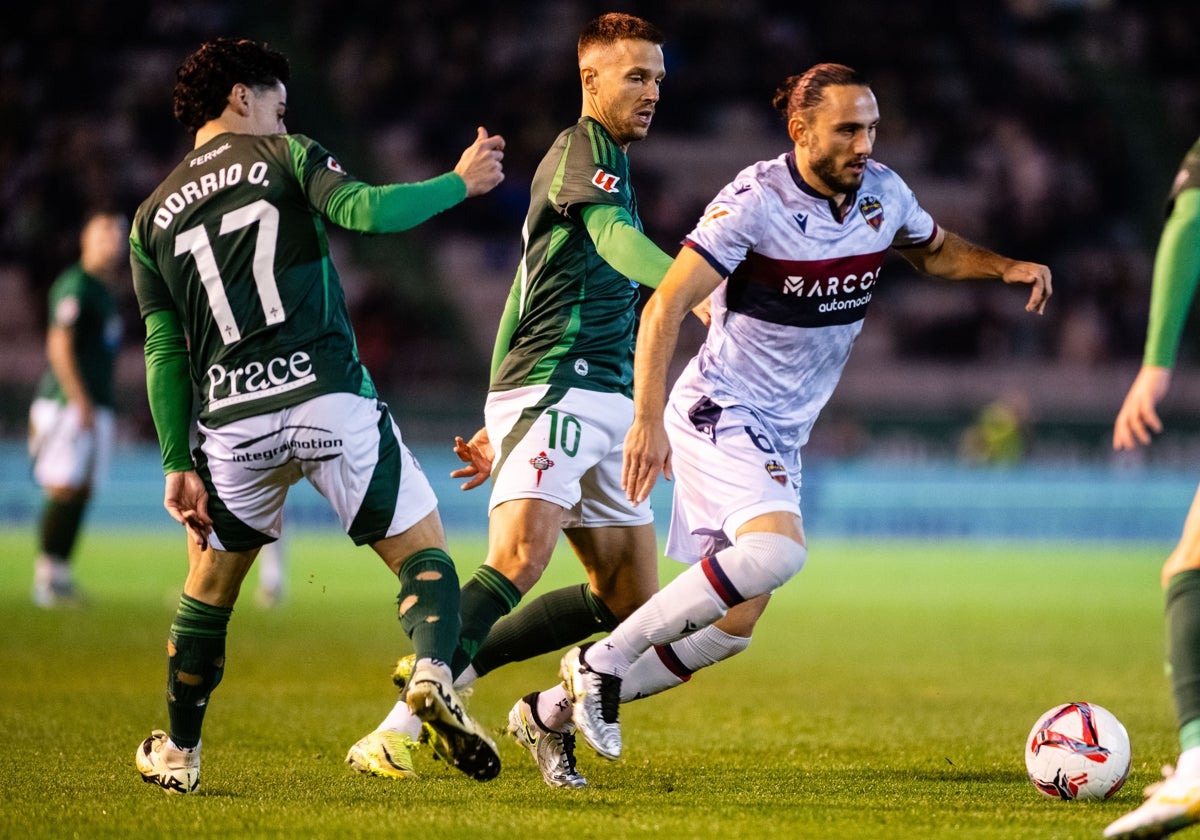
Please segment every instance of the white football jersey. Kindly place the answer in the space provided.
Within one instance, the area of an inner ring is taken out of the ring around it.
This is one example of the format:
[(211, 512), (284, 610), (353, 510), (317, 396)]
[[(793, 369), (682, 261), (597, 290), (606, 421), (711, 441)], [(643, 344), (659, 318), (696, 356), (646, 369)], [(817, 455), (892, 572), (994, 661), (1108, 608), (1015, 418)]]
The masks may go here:
[[(924, 245), (935, 237), (938, 227), (901, 178), (885, 166), (869, 160), (860, 189), (846, 201), (841, 219), (830, 201), (801, 180), (791, 152), (746, 168), (714, 198), (684, 244), (696, 250), (726, 279), (712, 295), (712, 322), (703, 345), (674, 386), (671, 399), (684, 411), (708, 398), (705, 407), (743, 405), (757, 414), (780, 452), (795, 457), (836, 386), (871, 300), (888, 248)], [(699, 428), (703, 417), (692, 417)]]

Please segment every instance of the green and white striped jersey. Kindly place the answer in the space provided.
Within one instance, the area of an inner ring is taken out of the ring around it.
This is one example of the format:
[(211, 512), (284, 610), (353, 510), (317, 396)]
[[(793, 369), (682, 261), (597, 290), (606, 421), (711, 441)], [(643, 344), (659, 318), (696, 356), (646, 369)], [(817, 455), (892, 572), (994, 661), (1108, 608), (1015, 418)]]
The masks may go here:
[(635, 194), (630, 183), (628, 156), (599, 123), (587, 116), (560, 134), (536, 170), (531, 187), (531, 203), (522, 231), (523, 254), (509, 299), (518, 298), (518, 320), (502, 362), (493, 375), (491, 391), (502, 391), (529, 385), (544, 384), (632, 394), (632, 367), (637, 286), (601, 258), (582, 220), (582, 210), (589, 205), (606, 204), (624, 207), (641, 231)]

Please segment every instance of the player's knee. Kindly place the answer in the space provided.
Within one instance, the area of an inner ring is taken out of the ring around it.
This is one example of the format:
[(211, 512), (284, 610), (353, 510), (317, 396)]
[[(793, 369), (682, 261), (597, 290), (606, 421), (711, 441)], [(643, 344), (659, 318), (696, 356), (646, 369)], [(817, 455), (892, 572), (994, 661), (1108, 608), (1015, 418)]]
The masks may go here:
[(752, 532), (738, 537), (736, 547), (756, 569), (761, 580), (757, 594), (768, 593), (781, 586), (801, 571), (807, 561), (807, 548), (796, 541), (782, 535), (769, 532)]

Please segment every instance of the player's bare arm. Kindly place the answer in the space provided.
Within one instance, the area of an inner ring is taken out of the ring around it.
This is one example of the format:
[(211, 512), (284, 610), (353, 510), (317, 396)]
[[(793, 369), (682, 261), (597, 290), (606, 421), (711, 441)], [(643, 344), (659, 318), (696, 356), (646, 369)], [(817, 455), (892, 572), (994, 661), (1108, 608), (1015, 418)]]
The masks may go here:
[(1168, 392), (1171, 380), (1171, 369), (1164, 367), (1143, 365), (1124, 400), (1115, 422), (1113, 437), (1113, 448), (1118, 451), (1135, 449), (1139, 444), (1148, 445), (1151, 441), (1151, 435), (1162, 431), (1163, 425), (1157, 413), (1157, 405)]
[(677, 344), (680, 324), (687, 314), (703, 304), (724, 278), (692, 248), (683, 248), (667, 272), (660, 287), (650, 298), (643, 312), (638, 334), (634, 373), (634, 420), (625, 440), (622, 471), (622, 486), (631, 501), (639, 505), (648, 497), (660, 472), (671, 481), (670, 447), (663, 423), (667, 385), (666, 381), (668, 368)]
[(489, 135), (484, 127), (479, 126), (475, 141), (463, 153), (454, 170), (462, 178), (466, 185), (468, 198), (487, 193), (502, 182), (504, 178), (501, 162), (505, 145), (504, 139), (499, 135)]
[(972, 243), (952, 232), (940, 228), (938, 233), (926, 247), (900, 249), (900, 253), (918, 269), (929, 274), (951, 280), (997, 278), (1008, 284), (1023, 284), (1031, 286), (1031, 293), (1025, 308), (1029, 312), (1041, 315), (1052, 293), (1051, 271), (1046, 265), (1007, 258)]

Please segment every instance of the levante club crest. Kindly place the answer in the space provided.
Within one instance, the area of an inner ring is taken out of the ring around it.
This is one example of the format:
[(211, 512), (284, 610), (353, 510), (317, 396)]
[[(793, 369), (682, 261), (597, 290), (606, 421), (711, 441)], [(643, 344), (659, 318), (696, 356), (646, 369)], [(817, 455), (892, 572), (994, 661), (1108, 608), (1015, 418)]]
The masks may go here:
[(878, 198), (871, 196), (864, 196), (859, 202), (858, 208), (864, 219), (874, 230), (878, 231), (884, 220), (884, 214), (882, 206)]

